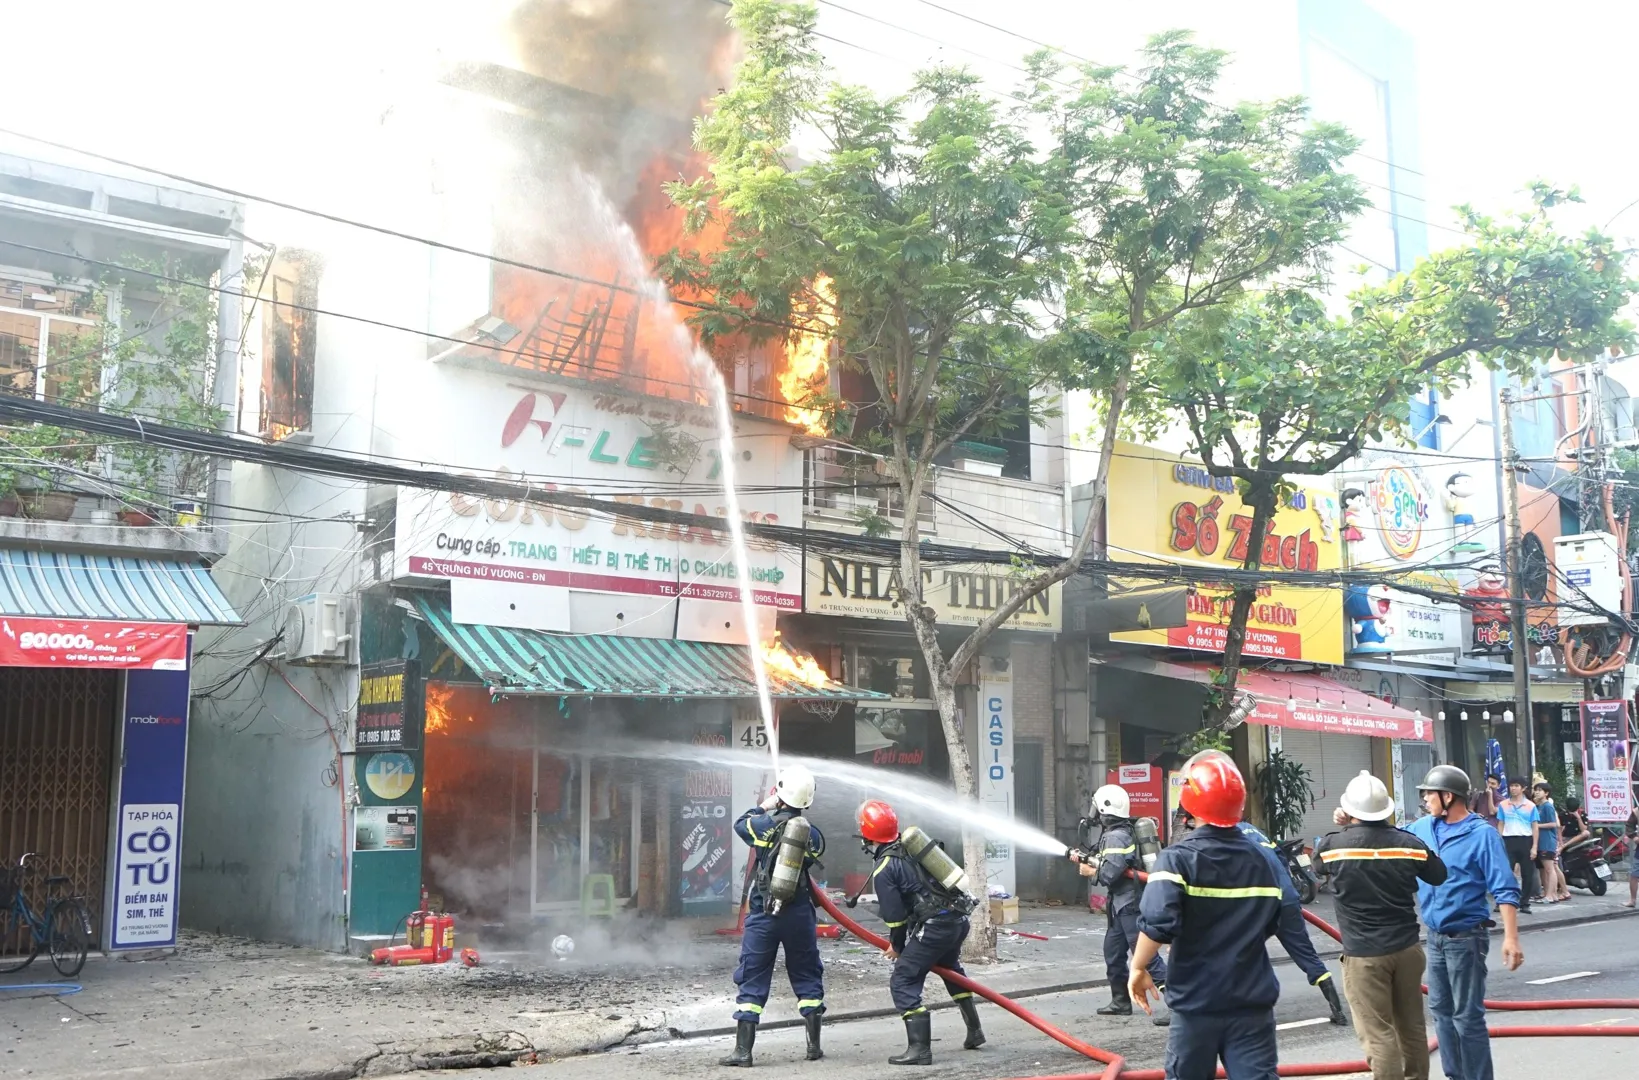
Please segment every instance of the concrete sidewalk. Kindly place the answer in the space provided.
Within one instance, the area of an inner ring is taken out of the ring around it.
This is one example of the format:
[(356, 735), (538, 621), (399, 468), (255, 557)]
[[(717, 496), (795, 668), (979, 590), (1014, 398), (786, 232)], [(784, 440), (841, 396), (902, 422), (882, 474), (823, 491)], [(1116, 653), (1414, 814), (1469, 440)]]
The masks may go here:
[[(485, 953), (483, 967), (373, 968), (362, 960), (302, 949), (189, 933), (175, 956), (143, 962), (93, 958), (79, 976), (84, 992), (64, 998), (34, 991), (0, 993), (0, 1075), (50, 1079), (285, 1080), (385, 1075), (422, 1069), (566, 1055), (723, 1029), (731, 1022), (736, 939), (690, 936), (689, 929), (671, 924), (664, 927), (624, 927), (612, 940), (602, 928), (580, 932), (575, 956), (560, 963), (546, 953)], [(1024, 905), (1018, 929), (1047, 936), (1047, 942), (1002, 935), (1002, 962), (973, 973), (1000, 992), (1021, 996), (1103, 985), (1103, 918), (1072, 908)], [(821, 941), (827, 969), (827, 1003), (832, 1020), (889, 1013), (887, 959), (855, 940)], [(1522, 922), (1527, 931), (1624, 916), (1625, 886), (1618, 893), (1540, 908)], [(765, 1023), (794, 1021), (794, 998), (778, 976)], [(0, 986), (54, 980), (48, 961), (17, 975), (0, 977)], [(1330, 896), (1323, 896), (1312, 909), (1334, 922)], [(1340, 947), (1315, 931), (1321, 953), (1335, 955)], [(1104, 998), (1100, 989), (1088, 995), (1088, 1011)]]

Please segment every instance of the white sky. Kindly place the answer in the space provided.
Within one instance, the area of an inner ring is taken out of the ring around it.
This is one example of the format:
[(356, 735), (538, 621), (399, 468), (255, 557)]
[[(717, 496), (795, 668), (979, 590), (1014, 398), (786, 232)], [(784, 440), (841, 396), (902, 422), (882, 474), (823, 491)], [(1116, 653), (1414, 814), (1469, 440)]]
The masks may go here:
[[(468, 0), (460, 5), (423, 0), (295, 0), (273, 7), (192, 0), (131, 4), (122, 0), (84, 0), (75, 4), (9, 4), (7, 64), (0, 66), (0, 91), (13, 106), (0, 125), (362, 218), (390, 211), (383, 200), (382, 118), (414, 102), (441, 58), (494, 51), (494, 28), (506, 0)], [(1416, 38), (1421, 79), (1422, 152), (1432, 223), (1451, 223), (1447, 204), (1466, 199), (1493, 210), (1513, 203), (1523, 182), (1536, 175), (1581, 186), (1590, 203), (1581, 221), (1601, 225), (1639, 196), (1639, 172), (1627, 122), (1632, 94), (1628, 54), (1639, 30), (1639, 5), (1568, 0), (1550, 6), (1458, 0), (1371, 0)], [(1100, 0), (936, 0), (940, 4), (1098, 60), (1125, 61), (1146, 33), (1173, 26), (1195, 27), (1204, 41), (1231, 49), (1242, 58), (1229, 85), (1235, 96), (1264, 96), (1296, 90), (1294, 0), (1231, 3), (1177, 0), (1141, 5)], [(968, 62), (1003, 84), (1013, 80), (1009, 67), (1030, 45), (918, 0), (821, 0), (822, 31), (850, 43), (826, 42), (843, 74), (884, 86), (935, 57)], [(302, 229), (281, 215), (251, 215), (252, 231)], [(1616, 221), (1619, 238), (1639, 238), (1639, 206)], [(29, 145), (0, 135), (0, 151), (31, 152)], [(925, 34), (903, 34), (839, 5)], [(1431, 246), (1457, 239), (1436, 227)], [(710, 3), (706, 0), (650, 0), (665, 3)], [(595, 6), (612, 0), (562, 0)]]

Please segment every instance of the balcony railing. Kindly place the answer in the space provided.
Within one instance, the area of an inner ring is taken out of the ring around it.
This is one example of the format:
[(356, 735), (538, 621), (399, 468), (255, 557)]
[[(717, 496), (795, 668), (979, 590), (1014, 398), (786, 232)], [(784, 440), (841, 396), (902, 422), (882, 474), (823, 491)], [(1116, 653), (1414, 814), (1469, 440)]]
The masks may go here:
[[(832, 447), (820, 447), (805, 452), (804, 500), (806, 510), (858, 522), (863, 515), (872, 514), (896, 524), (904, 522), (905, 512), (902, 493), (885, 459), (868, 453)], [(919, 526), (924, 533), (934, 533), (936, 525), (935, 501), (930, 493), (923, 493), (916, 510)]]

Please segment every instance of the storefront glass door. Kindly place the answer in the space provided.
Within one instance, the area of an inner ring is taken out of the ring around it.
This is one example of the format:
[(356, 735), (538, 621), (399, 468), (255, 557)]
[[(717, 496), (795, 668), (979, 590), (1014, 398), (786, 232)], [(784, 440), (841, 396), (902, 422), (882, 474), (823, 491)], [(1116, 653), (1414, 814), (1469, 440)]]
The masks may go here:
[(589, 875), (609, 875), (613, 880), (616, 898), (628, 902), (635, 894), (638, 877), (638, 851), (640, 835), (640, 791), (632, 763), (538, 749), (534, 758), (532, 882), (531, 905), (536, 912), (561, 914), (580, 910), (583, 884)]

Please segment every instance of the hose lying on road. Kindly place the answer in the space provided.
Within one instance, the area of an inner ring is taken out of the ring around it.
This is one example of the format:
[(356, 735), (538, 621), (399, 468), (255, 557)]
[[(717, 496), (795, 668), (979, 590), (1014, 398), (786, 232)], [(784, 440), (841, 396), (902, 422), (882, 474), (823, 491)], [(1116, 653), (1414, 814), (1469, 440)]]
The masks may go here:
[(54, 996), (61, 997), (79, 993), (83, 990), (81, 984), (71, 983), (26, 983), (22, 984), (0, 984), (0, 992), (31, 991), (45, 991), (33, 996)]
[[(1017, 1078), (1013, 1080), (1165, 1080), (1163, 1069), (1127, 1070), (1122, 1056), (1085, 1042), (1057, 1028), (1010, 999), (965, 976), (936, 966), (933, 973), (995, 1004), (1065, 1046), (1106, 1066), (1098, 1072)], [(1558, 1026), (1503, 1027), (1490, 1029), (1491, 1038), (1592, 1036), (1601, 1037), (1639, 1037), (1639, 1026)], [(1518, 1002), (1486, 1001), (1486, 1009), (1500, 1011), (1538, 1011), (1598, 1009), (1639, 1009), (1639, 999), (1589, 999)], [(1293, 1063), (1279, 1065), (1278, 1074), (1284, 1077), (1328, 1076), (1370, 1071), (1369, 1063), (1363, 1060), (1347, 1062)], [(823, 889), (811, 889), (819, 905), (840, 925), (859, 938), (881, 949), (889, 948), (889, 942), (851, 919)], [(1341, 932), (1307, 909), (1302, 910), (1305, 919), (1341, 943)], [(1430, 1040), (1431, 1053), (1438, 1045)], [(1226, 1076), (1222, 1068), (1217, 1075)]]

